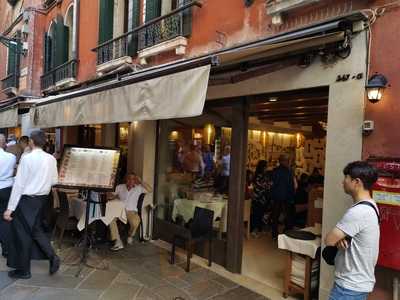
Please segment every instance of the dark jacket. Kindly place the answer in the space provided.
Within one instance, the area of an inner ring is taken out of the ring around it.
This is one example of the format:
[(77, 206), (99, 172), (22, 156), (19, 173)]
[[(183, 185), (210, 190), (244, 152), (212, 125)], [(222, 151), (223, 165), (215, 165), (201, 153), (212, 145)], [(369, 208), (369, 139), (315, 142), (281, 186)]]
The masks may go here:
[(283, 166), (279, 166), (273, 170), (272, 175), (272, 192), (271, 190), (272, 201), (281, 201), (294, 202), (295, 193), (294, 184), (294, 178), (292, 172), (287, 168)]

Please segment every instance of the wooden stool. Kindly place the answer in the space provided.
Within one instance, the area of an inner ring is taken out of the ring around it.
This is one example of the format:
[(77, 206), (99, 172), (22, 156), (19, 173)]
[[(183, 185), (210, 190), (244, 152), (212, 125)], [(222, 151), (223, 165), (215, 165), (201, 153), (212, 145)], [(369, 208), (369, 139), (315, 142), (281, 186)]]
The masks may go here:
[(292, 266), (293, 252), (287, 251), (287, 264), (285, 274), (284, 286), (284, 290), (283, 297), (286, 298), (292, 293), (295, 292), (302, 294), (304, 296), (304, 300), (311, 300), (311, 279), (312, 265), (313, 259), (307, 255), (297, 254), (305, 259), (305, 277), (304, 288), (296, 284), (291, 281)]

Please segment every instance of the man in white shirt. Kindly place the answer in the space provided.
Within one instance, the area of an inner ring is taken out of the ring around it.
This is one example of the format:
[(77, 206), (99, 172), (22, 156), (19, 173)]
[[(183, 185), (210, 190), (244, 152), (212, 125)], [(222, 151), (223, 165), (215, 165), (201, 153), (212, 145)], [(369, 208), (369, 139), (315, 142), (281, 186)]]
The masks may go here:
[(42, 223), (42, 214), (52, 186), (58, 182), (58, 178), (57, 163), (53, 156), (44, 152), (42, 149), (46, 142), (46, 137), (43, 131), (38, 130), (31, 133), (30, 144), (32, 151), (21, 158), (18, 168), (7, 209), (3, 215), (4, 219), (10, 222), (12, 237), (9, 242), (7, 261), (7, 265), (15, 270), (9, 272), (8, 275), (13, 278), (22, 279), (27, 279), (31, 277), (30, 268), (30, 263), (31, 259), (46, 259), (50, 260), (49, 274), (53, 274), (58, 271), (60, 264), (60, 259), (55, 253), (50, 243), (49, 239), (43, 230)]
[[(150, 186), (145, 183), (142, 183), (139, 177), (135, 173), (131, 173), (126, 176), (126, 183), (118, 185), (113, 196), (117, 196), (120, 200), (124, 202), (126, 211), (127, 218), (130, 228), (128, 233), (127, 244), (133, 244), (133, 238), (140, 223), (140, 218), (138, 214), (138, 210), (137, 206), (140, 195), (148, 192), (152, 192)], [(111, 240), (116, 242), (110, 250), (117, 251), (124, 248), (123, 244), (121, 240), (116, 221), (115, 218), (110, 224), (110, 232)]]
[(335, 246), (339, 249), (335, 258), (335, 282), (330, 294), (329, 300), (338, 300), (342, 299), (355, 300), (366, 300), (369, 293), (373, 290), (375, 282), (375, 277), (374, 272), (378, 257), (380, 232), (379, 223), (379, 213), (378, 208), (371, 196), (370, 191), (378, 176), (377, 171), (366, 162), (358, 161), (350, 163), (346, 166), (343, 172), (345, 176), (343, 183), (343, 190), (353, 198), (353, 206), (349, 208), (342, 218), (332, 230), (327, 235), (324, 243), (328, 246)]
[[(6, 146), (6, 139), (4, 135), (0, 133), (0, 214), (2, 215), (6, 209), (9, 199), (12, 187), (14, 180), (13, 176), (16, 163), (16, 158), (13, 154), (3, 151)], [(7, 256), (8, 239), (10, 235), (10, 228), (9, 223), (2, 219), (0, 221), (0, 244), (1, 242), (3, 256)]]

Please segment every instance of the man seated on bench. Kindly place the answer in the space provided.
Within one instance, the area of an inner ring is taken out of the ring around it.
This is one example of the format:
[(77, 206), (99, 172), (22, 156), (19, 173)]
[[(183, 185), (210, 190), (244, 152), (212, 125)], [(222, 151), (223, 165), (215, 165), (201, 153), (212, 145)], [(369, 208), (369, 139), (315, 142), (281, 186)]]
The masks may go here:
[[(140, 218), (138, 214), (138, 209), (137, 207), (139, 196), (143, 193), (151, 192), (152, 190), (150, 186), (142, 181), (137, 175), (133, 173), (129, 173), (126, 177), (126, 183), (118, 185), (114, 193), (112, 193), (113, 198), (118, 198), (124, 202), (126, 211), (127, 218), (129, 225), (129, 229), (127, 241), (128, 245), (133, 243), (133, 238), (140, 224)], [(117, 219), (114, 219), (110, 224), (110, 232), (111, 240), (115, 242), (111, 250), (116, 251), (120, 250), (124, 248), (124, 246), (121, 240), (117, 224)]]

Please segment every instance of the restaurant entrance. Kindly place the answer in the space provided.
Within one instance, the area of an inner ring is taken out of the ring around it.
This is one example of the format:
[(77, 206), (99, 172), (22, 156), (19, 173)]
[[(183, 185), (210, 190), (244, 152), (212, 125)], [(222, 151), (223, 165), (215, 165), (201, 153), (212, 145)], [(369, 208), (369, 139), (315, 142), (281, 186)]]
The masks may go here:
[[(249, 125), (247, 149), (246, 180), (246, 192), (244, 198), (243, 218), (245, 231), (243, 245), (242, 274), (278, 290), (283, 290), (287, 259), (286, 252), (278, 248), (278, 240), (276, 234), (282, 233), (288, 229), (299, 229), (316, 226), (321, 229), (322, 219), (322, 206), (325, 165), (326, 133), (327, 127), (329, 87), (323, 87), (254, 95), (249, 107)], [(290, 169), (291, 179), (281, 187), (282, 177), (280, 168)], [(290, 194), (289, 198), (283, 200), (275, 195), (279, 192), (281, 194)], [(298, 278), (298, 286), (304, 285), (304, 279)], [(283, 166), (282, 158), (287, 160), (289, 166)], [(304, 274), (304, 270), (300, 270), (298, 274)], [(280, 201), (285, 201), (283, 205), (279, 206)]]

